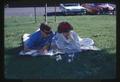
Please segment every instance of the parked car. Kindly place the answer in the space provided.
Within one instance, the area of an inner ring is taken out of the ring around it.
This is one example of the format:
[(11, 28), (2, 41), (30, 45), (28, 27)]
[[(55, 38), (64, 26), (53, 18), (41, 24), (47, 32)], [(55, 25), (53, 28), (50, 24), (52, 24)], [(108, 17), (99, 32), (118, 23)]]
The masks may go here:
[(81, 6), (85, 7), (87, 11), (87, 14), (98, 14), (100, 10), (99, 6), (98, 8), (94, 3), (83, 3), (85, 4), (81, 4)]
[(80, 6), (82, 6), (86, 8), (87, 9), (87, 13), (90, 14), (114, 14), (114, 12), (116, 8), (117, 7), (113, 4), (105, 3), (85, 3)]
[(101, 12), (99, 13), (104, 14), (114, 14), (115, 9), (116, 11), (116, 6), (114, 4), (104, 3), (105, 4), (101, 4), (97, 6), (101, 9)]
[(87, 12), (86, 8), (85, 8), (79, 5), (81, 4), (78, 3), (68, 3), (64, 4), (60, 4), (60, 8), (63, 14), (67, 15), (70, 14), (86, 14), (86, 10)]

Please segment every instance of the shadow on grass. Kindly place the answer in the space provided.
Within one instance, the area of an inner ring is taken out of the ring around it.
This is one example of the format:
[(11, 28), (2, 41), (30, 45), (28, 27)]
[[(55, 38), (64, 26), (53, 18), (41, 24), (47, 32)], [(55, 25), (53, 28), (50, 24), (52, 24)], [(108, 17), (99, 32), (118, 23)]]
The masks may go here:
[[(67, 60), (59, 61), (60, 62), (55, 61), (55, 59), (49, 57), (45, 57), (37, 56), (39, 57), (18, 56), (19, 51), (23, 48), (21, 47), (16, 47), (18, 48), (9, 49), (5, 49), (5, 56), (8, 55), (14, 58), (8, 58), (4, 60), (7, 61), (8, 61), (5, 66), (5, 76), (6, 78), (15, 79), (51, 79), (114, 79), (116, 74), (116, 58), (115, 54), (111, 54), (106, 51), (105, 49), (100, 51), (86, 51), (82, 52), (78, 55), (75, 58), (73, 62), (69, 63), (68, 64)], [(62, 57), (64, 57), (63, 55)]]
[(22, 49), (23, 51), (23, 46), (21, 46), (17, 47), (8, 49), (5, 49), (5, 54), (7, 54), (13, 56), (16, 54), (18, 54)]

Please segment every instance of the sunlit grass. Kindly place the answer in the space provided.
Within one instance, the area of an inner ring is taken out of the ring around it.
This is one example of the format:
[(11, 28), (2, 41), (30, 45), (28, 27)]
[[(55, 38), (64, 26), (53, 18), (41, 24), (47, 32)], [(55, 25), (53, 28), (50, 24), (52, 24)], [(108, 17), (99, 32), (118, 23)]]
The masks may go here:
[(17, 56), (18, 52), (14, 49), (13, 48), (20, 46), (21, 40), (21, 36), (25, 33), (31, 33), (35, 31), (39, 28), (40, 23), (44, 22), (44, 17), (42, 16), (37, 17), (37, 23), (35, 23), (34, 18), (35, 17), (13, 17), (15, 16), (9, 17), (5, 17), (4, 37), (5, 55), (5, 74), (6, 78), (17, 78), (15, 79), (23, 78), (21, 79), (28, 78), (76, 78), (81, 79), (94, 78), (92, 79), (99, 78), (103, 78), (101, 79), (108, 78), (115, 78), (115, 66), (116, 61), (115, 57), (116, 53), (116, 16), (108, 15), (98, 15), (100, 16), (94, 15), (88, 15), (84, 16), (57, 16), (57, 21), (55, 22), (54, 16), (49, 16), (48, 19), (48, 25), (50, 25), (55, 32), (60, 21), (68, 21), (73, 26), (75, 31), (79, 34), (80, 37), (84, 38), (88, 37), (92, 38), (95, 42), (95, 45), (101, 49), (103, 49), (101, 51), (97, 52), (92, 52), (92, 51), (84, 53), (81, 53), (77, 60), (70, 64), (63, 62), (57, 63), (55, 60), (48, 57), (21, 57)]

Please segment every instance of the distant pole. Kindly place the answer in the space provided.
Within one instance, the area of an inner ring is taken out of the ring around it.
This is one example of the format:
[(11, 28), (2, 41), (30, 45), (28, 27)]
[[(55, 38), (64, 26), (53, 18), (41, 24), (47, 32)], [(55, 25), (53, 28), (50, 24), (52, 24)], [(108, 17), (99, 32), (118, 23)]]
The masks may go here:
[(47, 24), (47, 2), (45, 5), (45, 24)]
[(34, 7), (34, 12), (35, 20), (35, 24), (37, 22), (36, 17), (36, 7)]
[(55, 4), (55, 23), (56, 21), (56, 2)]

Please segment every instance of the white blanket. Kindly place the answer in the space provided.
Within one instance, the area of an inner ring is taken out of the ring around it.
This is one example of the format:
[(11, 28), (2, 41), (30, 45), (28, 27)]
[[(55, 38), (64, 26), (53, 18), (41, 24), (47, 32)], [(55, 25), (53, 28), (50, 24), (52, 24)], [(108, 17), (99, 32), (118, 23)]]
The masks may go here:
[[(63, 36), (59, 35), (55, 36), (60, 38), (62, 39), (56, 40), (54, 42), (58, 47), (63, 48), (65, 49), (62, 51), (58, 49), (54, 50), (55, 49), (52, 49), (46, 53), (35, 50), (31, 50), (26, 52), (23, 50), (18, 54), (23, 55), (37, 56), (41, 55), (52, 56), (58, 54), (64, 54), (69, 53), (67, 54), (72, 53), (80, 52), (84, 50), (84, 51), (87, 50), (101, 50), (95, 46), (93, 45), (95, 44), (93, 40), (90, 38), (81, 38), (74, 32), (72, 32), (74, 36), (71, 37), (75, 40), (74, 41), (77, 41), (75, 43), (73, 42), (73, 45), (69, 45), (65, 47), (61, 42), (63, 41), (61, 40), (64, 40)], [(24, 42), (28, 39), (29, 39), (30, 34), (24, 34), (23, 37), (23, 42)], [(67, 42), (69, 43), (69, 39)], [(74, 50), (75, 49), (77, 50)]]
[(54, 52), (53, 50), (49, 50), (48, 52), (41, 52), (37, 50), (33, 50), (27, 51), (22, 50), (19, 54), (19, 55), (23, 55), (36, 56), (51, 56), (59, 54), (65, 54), (65, 53), (58, 51)]
[(64, 52), (69, 52), (67, 53), (71, 52), (69, 53), (74, 52), (81, 52), (83, 50), (99, 50), (95, 45), (94, 41), (90, 38), (80, 38), (78, 34), (76, 32), (72, 31), (70, 33), (69, 39), (66, 39), (62, 33), (57, 33), (53, 38), (53, 40), (52, 45), (56, 45), (58, 49), (62, 50)]

